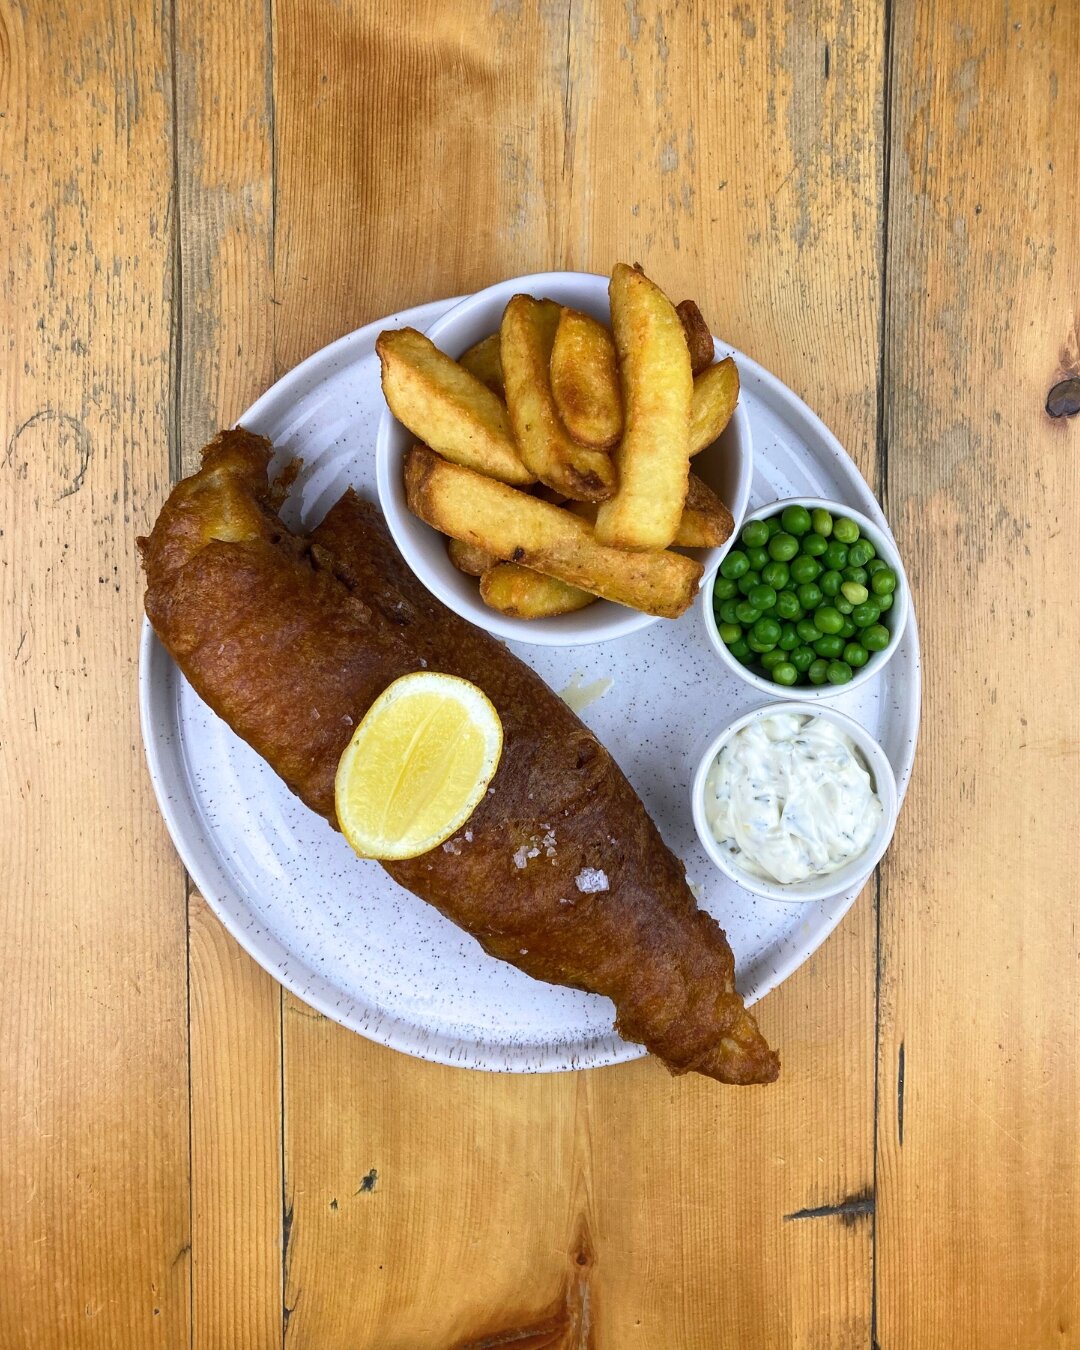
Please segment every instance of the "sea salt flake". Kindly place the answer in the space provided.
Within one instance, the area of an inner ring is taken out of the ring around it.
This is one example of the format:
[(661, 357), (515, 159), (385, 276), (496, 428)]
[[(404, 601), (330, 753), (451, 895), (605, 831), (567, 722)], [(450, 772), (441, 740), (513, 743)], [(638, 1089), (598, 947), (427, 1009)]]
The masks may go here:
[(443, 851), (454, 856), (460, 855), (461, 851), (460, 845), (456, 839), (451, 839), (442, 844)]
[(473, 842), (474, 837), (473, 833), (471, 829), (466, 829), (464, 833), (464, 837), (465, 841), (470, 843)]
[(591, 868), (582, 868), (575, 878), (575, 884), (579, 892), (586, 894), (594, 894), (608, 891), (609, 885), (607, 874), (603, 869)]
[(522, 844), (513, 854), (513, 860), (514, 864), (517, 869), (525, 869), (527, 860), (527, 852), (526, 845)]

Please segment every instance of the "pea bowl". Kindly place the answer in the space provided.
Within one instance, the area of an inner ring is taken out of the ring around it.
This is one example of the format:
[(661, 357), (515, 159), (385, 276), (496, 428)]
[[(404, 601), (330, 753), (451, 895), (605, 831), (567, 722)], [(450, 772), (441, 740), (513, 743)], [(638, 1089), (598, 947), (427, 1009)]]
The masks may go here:
[(899, 644), (910, 610), (909, 585), (897, 547), (887, 527), (842, 503), (819, 498), (798, 497), (773, 502), (748, 515), (723, 559), (707, 573), (702, 586), (702, 614), (709, 641), (721, 659), (746, 683), (774, 697), (787, 695), (810, 700), (835, 697), (866, 683), (879, 674)]

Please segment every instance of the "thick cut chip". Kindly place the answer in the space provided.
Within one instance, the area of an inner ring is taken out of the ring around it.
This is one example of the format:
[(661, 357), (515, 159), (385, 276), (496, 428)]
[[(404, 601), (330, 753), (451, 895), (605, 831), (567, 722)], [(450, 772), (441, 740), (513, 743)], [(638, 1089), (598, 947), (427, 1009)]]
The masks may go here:
[(577, 611), (593, 603), (597, 597), (587, 591), (514, 563), (500, 563), (485, 571), (480, 582), (481, 597), (492, 608), (508, 616), (529, 619), (557, 616)]
[(714, 361), (715, 352), (713, 336), (696, 303), (691, 300), (683, 300), (676, 308), (683, 326), (691, 360), (692, 374), (696, 377), (709, 367)]
[(429, 339), (412, 328), (382, 331), (375, 345), (382, 364), (382, 387), (388, 404), (396, 417), (417, 437), (449, 459), (487, 475), (519, 486), (535, 482), (535, 477), (521, 461), (506, 409), (497, 396), (461, 365), (435, 347)]
[(461, 572), (469, 576), (480, 577), (499, 560), (480, 548), (476, 548), (451, 537), (447, 542), (450, 561)]
[(734, 521), (728, 509), (718, 495), (695, 474), (690, 473), (687, 498), (674, 542), (677, 547), (710, 548), (721, 546), (730, 537), (734, 529)]
[(549, 364), (561, 310), (552, 301), (539, 301), (527, 295), (514, 295), (504, 311), (501, 327), (501, 357), (508, 412), (521, 457), (530, 472), (550, 487), (575, 500), (604, 500), (613, 494), (617, 477), (609, 454), (574, 442), (562, 424), (552, 393)]
[[(720, 497), (695, 474), (690, 473), (687, 498), (674, 542), (675, 547), (708, 548), (720, 546), (729, 538), (734, 528), (734, 520)], [(594, 524), (599, 507), (590, 503), (574, 503), (570, 508), (574, 514)]]
[(662, 617), (677, 617), (687, 609), (696, 595), (703, 570), (700, 564), (682, 555), (665, 551), (631, 552), (606, 547), (597, 541), (590, 525), (572, 513), (441, 459), (426, 447), (415, 446), (406, 454), (405, 481), (409, 508), (432, 527), (479, 548), (615, 602)]
[(693, 385), (689, 353), (682, 325), (671, 301), (644, 274), (618, 263), (612, 273), (609, 291), (613, 329), (618, 356), (625, 419), (623, 437), (613, 455), (618, 473), (618, 492), (602, 505), (597, 517), (596, 536), (600, 542), (622, 549), (664, 549), (674, 541), (685, 501), (689, 468), (689, 416)]
[(690, 414), (689, 445), (690, 455), (694, 456), (716, 441), (729, 423), (738, 400), (740, 387), (739, 374), (733, 358), (729, 357), (708, 368), (694, 380)]
[(458, 360), (461, 365), (501, 398), (505, 396), (500, 351), (500, 338), (497, 332), (489, 335), (465, 351)]
[(607, 328), (589, 315), (565, 306), (561, 312), (550, 359), (550, 375), (552, 392), (559, 415), (573, 438), (582, 444), (608, 449), (617, 443), (622, 432), (623, 418), (614, 341)]
[(485, 794), (500, 762), (503, 740), (502, 724), (494, 706), (478, 686), (459, 677), (427, 671), (399, 677), (372, 703), (341, 756), (335, 779), (335, 813), (345, 838), (360, 856), (385, 860), (413, 858), (436, 847), (462, 827)]

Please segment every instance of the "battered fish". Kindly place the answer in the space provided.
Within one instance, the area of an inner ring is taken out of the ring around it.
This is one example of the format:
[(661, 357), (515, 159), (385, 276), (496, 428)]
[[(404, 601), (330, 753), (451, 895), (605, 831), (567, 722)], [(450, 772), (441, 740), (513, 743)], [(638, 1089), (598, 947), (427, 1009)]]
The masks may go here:
[(338, 759), (368, 707), (395, 678), (423, 668), (469, 678), (485, 690), (504, 722), (504, 751), (490, 790), (452, 846), (385, 866), (392, 877), (470, 933), (486, 951), (539, 979), (609, 996), (617, 1006), (616, 1028), (626, 1039), (642, 1043), (674, 1072), (696, 1071), (728, 1083), (765, 1083), (777, 1078), (779, 1064), (735, 989), (733, 956), (720, 926), (696, 906), (680, 863), (668, 849), (625, 777), (597, 739), (535, 673), (492, 638), (446, 609), (416, 580), (398, 553), (376, 509), (348, 492), (307, 539), (290, 533), (277, 516), (288, 482), (269, 483), (270, 442), (240, 430), (223, 432), (204, 452), (202, 470), (175, 487), (148, 538), (139, 541), (147, 578), (146, 611), (157, 634), (200, 696), (265, 759), (303, 801), (335, 827), (334, 780)]

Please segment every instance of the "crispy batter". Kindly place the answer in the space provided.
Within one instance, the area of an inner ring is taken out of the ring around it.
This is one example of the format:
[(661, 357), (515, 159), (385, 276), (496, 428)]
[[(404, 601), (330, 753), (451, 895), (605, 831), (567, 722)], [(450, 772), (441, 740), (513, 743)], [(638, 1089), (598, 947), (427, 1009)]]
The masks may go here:
[[(223, 433), (205, 452), (203, 469), (174, 490), (148, 539), (140, 541), (147, 578), (146, 609), (158, 635), (202, 698), (263, 756), (302, 800), (333, 824), (335, 767), (356, 723), (393, 678), (425, 667), (455, 674), (479, 683), (500, 711), (505, 737), (503, 756), (491, 789), (470, 820), (471, 842), (387, 866), (390, 875), (474, 936), (486, 951), (541, 979), (607, 995), (615, 1001), (619, 1032), (644, 1044), (675, 1072), (695, 1070), (729, 1083), (773, 1081), (779, 1066), (735, 989), (732, 955), (719, 925), (696, 906), (681, 865), (666, 847), (626, 779), (594, 736), (533, 672), (497, 642), (442, 607), (408, 572), (375, 509), (348, 492), (308, 540), (290, 535), (276, 515), (277, 496), (266, 480), (270, 444), (240, 431)], [(603, 874), (607, 890), (580, 889), (584, 868)]]

